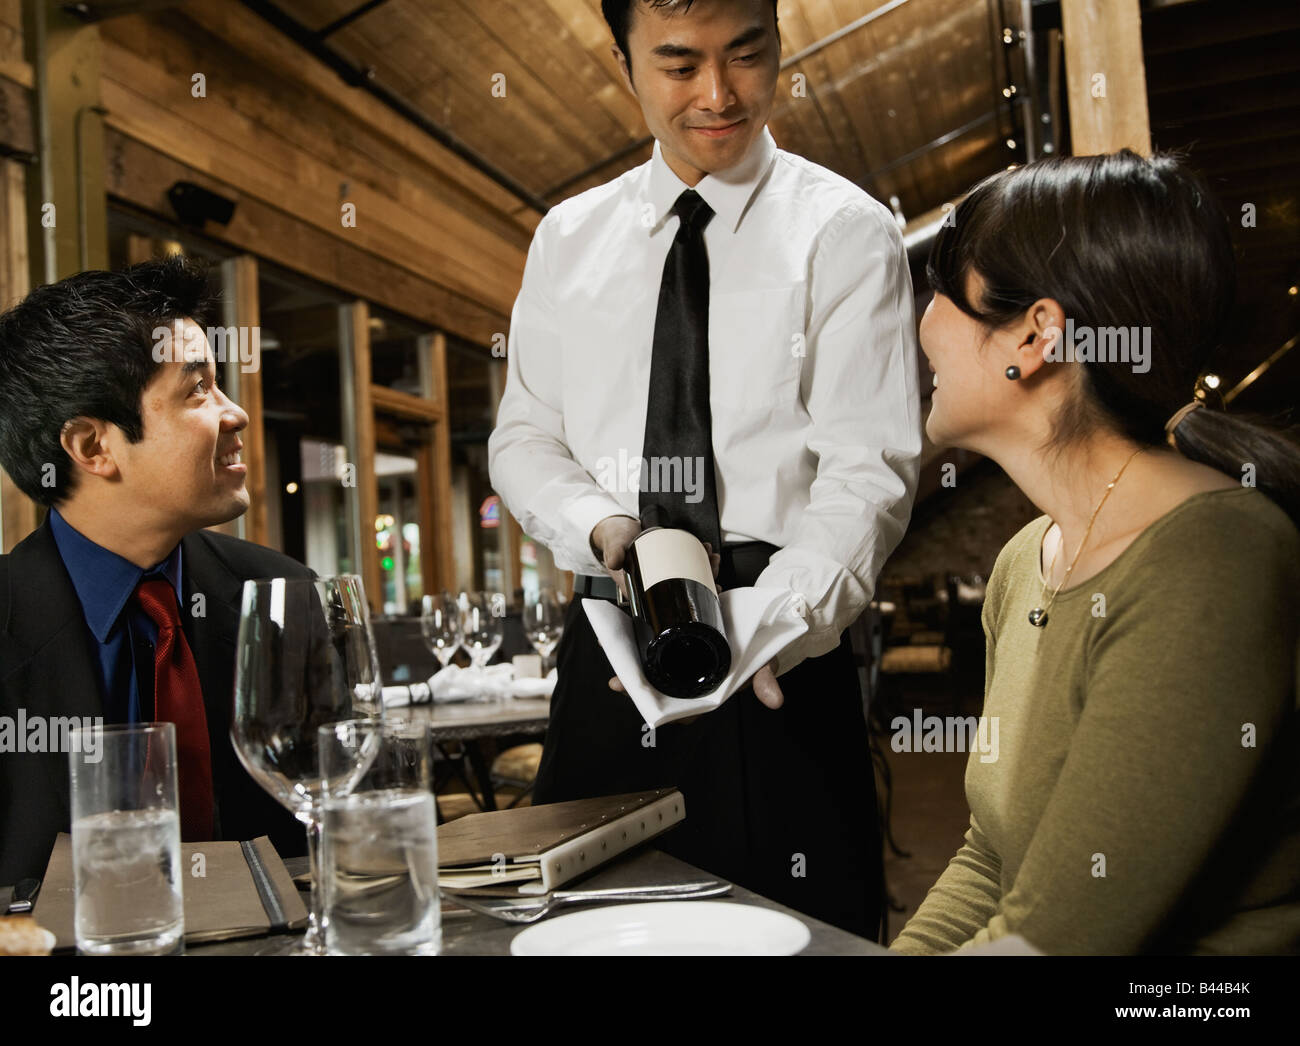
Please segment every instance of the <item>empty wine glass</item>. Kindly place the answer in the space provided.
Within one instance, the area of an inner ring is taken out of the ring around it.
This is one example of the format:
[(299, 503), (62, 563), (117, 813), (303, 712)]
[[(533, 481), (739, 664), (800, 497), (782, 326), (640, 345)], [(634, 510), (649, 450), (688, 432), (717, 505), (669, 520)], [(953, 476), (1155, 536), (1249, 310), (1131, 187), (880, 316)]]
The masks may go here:
[(460, 608), (456, 598), (449, 593), (443, 592), (437, 595), (423, 596), (421, 624), (424, 638), (431, 651), (437, 658), (442, 668), (446, 668), (462, 642)]
[(481, 683), (484, 668), (501, 644), (504, 636), (505, 596), (501, 593), (477, 592), (461, 594), (460, 600), (462, 636), (462, 645), (471, 658), (471, 671), (477, 673), (477, 682)]
[(542, 659), (543, 674), (547, 671), (550, 656), (558, 644), (562, 635), (564, 618), (564, 604), (552, 588), (542, 588), (536, 591), (529, 590), (525, 597), (523, 621), (525, 634)]
[(244, 583), (237, 647), (231, 738), (238, 757), (253, 778), (306, 826), (312, 874), (311, 910), (303, 950), (307, 954), (323, 954), (319, 858), (321, 777), (318, 762), (318, 731), (321, 726), (358, 717), (383, 717), (381, 680), (361, 578), (352, 574), (324, 578), (251, 580)]

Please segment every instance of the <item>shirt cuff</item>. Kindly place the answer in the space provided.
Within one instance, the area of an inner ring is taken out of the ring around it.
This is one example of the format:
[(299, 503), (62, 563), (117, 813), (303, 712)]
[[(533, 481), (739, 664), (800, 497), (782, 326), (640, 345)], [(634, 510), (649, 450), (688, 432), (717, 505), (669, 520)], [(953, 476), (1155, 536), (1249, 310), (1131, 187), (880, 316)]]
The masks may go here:
[(609, 516), (632, 516), (613, 496), (594, 493), (576, 498), (563, 509), (563, 517), (577, 539), (571, 543), (572, 560), (578, 565), (571, 568), (594, 576), (602, 576), (606, 570), (591, 545), (591, 532), (598, 523)]
[(840, 643), (839, 634), (833, 630), (806, 633), (796, 639), (778, 654), (775, 674), (779, 677), (793, 669), (807, 659), (821, 656), (834, 650)]

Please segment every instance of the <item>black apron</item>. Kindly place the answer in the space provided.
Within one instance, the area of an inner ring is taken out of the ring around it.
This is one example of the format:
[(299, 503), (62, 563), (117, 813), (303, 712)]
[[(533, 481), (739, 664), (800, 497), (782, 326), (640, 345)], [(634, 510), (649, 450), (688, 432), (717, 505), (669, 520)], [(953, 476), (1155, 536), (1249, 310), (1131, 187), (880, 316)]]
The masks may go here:
[[(873, 772), (859, 679), (846, 632), (835, 650), (804, 662), (778, 679), (786, 700), (778, 711), (762, 706), (748, 685), (730, 697), (720, 708), (689, 723), (668, 723), (651, 734), (629, 697), (607, 687), (614, 674), (575, 592), (557, 654), (557, 679), (533, 801), (538, 804), (677, 786), (686, 798), (686, 820), (653, 843), (669, 854), (812, 917), (869, 938), (877, 938), (883, 898), (882, 851)], [(752, 585), (775, 548), (759, 543), (724, 547), (719, 588)]]

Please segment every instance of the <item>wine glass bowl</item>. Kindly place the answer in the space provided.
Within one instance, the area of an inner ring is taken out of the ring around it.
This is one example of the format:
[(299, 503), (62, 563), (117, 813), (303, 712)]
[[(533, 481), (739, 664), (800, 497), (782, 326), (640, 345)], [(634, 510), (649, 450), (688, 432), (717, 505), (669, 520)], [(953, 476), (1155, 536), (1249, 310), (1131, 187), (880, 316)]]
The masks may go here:
[(425, 595), (422, 600), (421, 628), (426, 644), (437, 659), (442, 668), (446, 668), (462, 642), (460, 607), (455, 597), (445, 591), (437, 595)]
[(481, 672), (502, 643), (504, 635), (505, 598), (502, 593), (476, 592), (462, 594), (460, 602), (462, 633), (462, 646), (471, 657), (472, 669)]
[(530, 590), (525, 597), (523, 620), (525, 634), (536, 652), (541, 656), (544, 670), (550, 656), (558, 645), (563, 632), (564, 614), (565, 610), (563, 602), (553, 589), (542, 588), (536, 591)]

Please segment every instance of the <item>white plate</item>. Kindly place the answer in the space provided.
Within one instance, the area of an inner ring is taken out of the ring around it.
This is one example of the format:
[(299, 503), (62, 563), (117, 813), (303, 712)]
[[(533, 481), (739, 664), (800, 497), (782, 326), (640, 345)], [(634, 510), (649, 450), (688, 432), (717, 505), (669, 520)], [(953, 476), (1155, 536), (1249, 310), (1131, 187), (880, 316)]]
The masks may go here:
[(739, 903), (708, 901), (656, 901), (604, 907), (549, 918), (518, 933), (511, 942), (512, 955), (784, 955), (797, 953), (808, 944), (811, 934), (804, 924), (786, 914)]

